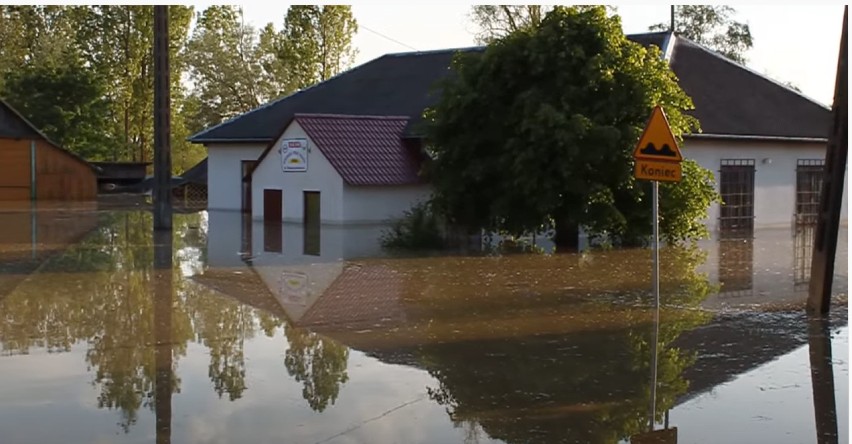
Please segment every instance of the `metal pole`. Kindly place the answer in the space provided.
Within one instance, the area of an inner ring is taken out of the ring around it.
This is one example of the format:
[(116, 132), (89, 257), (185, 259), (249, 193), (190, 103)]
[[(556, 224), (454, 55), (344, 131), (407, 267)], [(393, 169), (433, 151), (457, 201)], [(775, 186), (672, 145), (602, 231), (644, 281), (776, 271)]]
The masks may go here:
[(670, 32), (674, 32), (675, 30), (675, 10), (676, 6), (675, 5), (671, 5), (670, 10)]
[(658, 203), (659, 183), (656, 181), (652, 181), (652, 233), (653, 237), (652, 254), (652, 284), (654, 300), (654, 328), (651, 347), (652, 352), (651, 369), (651, 386), (649, 420), (649, 427), (650, 431), (654, 431), (657, 376), (657, 364), (658, 354), (657, 345), (659, 333), (660, 307), (659, 278), (659, 244)]
[(824, 179), (814, 240), (811, 268), (811, 276), (807, 308), (810, 313), (825, 314), (829, 312), (833, 279), (844, 183), (844, 174), (847, 166), (848, 134), (847, 89), (848, 72), (847, 67), (847, 21), (848, 5), (844, 11), (833, 108), (833, 120), (826, 153)]
[(154, 211), (154, 229), (170, 229), (172, 225), (171, 202), (171, 189), (170, 114), (170, 91), (168, 17), (168, 6), (157, 4), (154, 8), (154, 43), (153, 48), (154, 70), (154, 185), (153, 189)]

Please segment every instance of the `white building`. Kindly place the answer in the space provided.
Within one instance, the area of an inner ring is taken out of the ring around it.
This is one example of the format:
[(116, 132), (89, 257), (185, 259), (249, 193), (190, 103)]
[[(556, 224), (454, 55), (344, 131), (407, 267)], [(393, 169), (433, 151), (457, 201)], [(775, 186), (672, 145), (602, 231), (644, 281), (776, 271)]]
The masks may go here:
[[(207, 145), (209, 158), (208, 205), (209, 210), (243, 210), (256, 219), (334, 223), (376, 223), (401, 216), (404, 210), (429, 195), (426, 186), (407, 176), (405, 181), (394, 179), (404, 159), (406, 176), (418, 169), (421, 134), (417, 129), (423, 110), (435, 100), (434, 84), (446, 76), (453, 56), (460, 51), (481, 52), (482, 47), (385, 55), (310, 88), (272, 102), (193, 136), (191, 141)], [(693, 99), (702, 133), (686, 136), (681, 148), (684, 156), (713, 171), (726, 206), (713, 205), (706, 223), (713, 232), (762, 227), (793, 227), (796, 221), (812, 219), (817, 206), (831, 110), (795, 91), (695, 43), (666, 32), (627, 36), (636, 43), (660, 46), (685, 92)], [(288, 168), (281, 155), (297, 156), (299, 150), (305, 150), (304, 165), (297, 162)], [(379, 137), (384, 151), (371, 152), (370, 138)], [(394, 127), (374, 134), (376, 122)], [(292, 150), (281, 153), (282, 143), (292, 143)], [(844, 192), (842, 224), (846, 222), (846, 196)]]
[(251, 176), (252, 218), (270, 221), (334, 223), (373, 223), (393, 220), (399, 217), (416, 202), (429, 200), (430, 188), (419, 177), (420, 159), (419, 150), (409, 149), (401, 142), (409, 118), (405, 117), (386, 117), (297, 114), (281, 134), (261, 155)]

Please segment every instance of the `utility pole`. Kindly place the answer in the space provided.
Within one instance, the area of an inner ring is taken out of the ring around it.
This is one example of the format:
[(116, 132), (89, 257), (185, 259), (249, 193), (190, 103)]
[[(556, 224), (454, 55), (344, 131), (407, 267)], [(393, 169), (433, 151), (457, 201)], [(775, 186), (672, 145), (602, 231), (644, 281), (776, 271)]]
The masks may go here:
[(170, 84), (168, 6), (164, 5), (154, 5), (154, 42), (153, 46), (154, 76), (154, 182), (153, 190), (154, 218), (154, 230), (171, 229), (172, 225), (171, 196), (171, 163), (170, 140)]
[(807, 310), (812, 314), (823, 315), (829, 313), (837, 243), (844, 185), (844, 176), (847, 164), (848, 136), (847, 85), (848, 78), (847, 67), (847, 25), (848, 5), (844, 10), (833, 107), (831, 132), (828, 139), (823, 184), (821, 192), (818, 217), (814, 240)]
[(671, 4), (670, 9), (670, 32), (674, 32), (675, 30), (675, 10), (676, 6)]

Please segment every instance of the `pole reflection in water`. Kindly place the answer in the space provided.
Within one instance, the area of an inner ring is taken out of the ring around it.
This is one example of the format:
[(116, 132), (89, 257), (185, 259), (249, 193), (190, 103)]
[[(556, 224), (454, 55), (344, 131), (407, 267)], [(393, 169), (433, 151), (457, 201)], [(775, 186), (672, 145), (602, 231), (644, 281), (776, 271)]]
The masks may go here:
[(677, 428), (669, 428), (669, 411), (666, 410), (664, 418), (664, 428), (661, 430), (655, 430), (656, 420), (656, 394), (658, 382), (658, 362), (659, 352), (658, 348), (660, 325), (660, 309), (658, 301), (654, 308), (654, 315), (651, 340), (650, 375), (650, 397), (648, 413), (649, 417), (648, 432), (630, 436), (630, 444), (673, 444), (677, 443)]
[(830, 326), (829, 319), (822, 317), (813, 317), (808, 320), (809, 340), (809, 349), (812, 385), (817, 438), (816, 442), (822, 444), (838, 444), (838, 430), (835, 397), (834, 376), (833, 371)]
[(157, 444), (170, 444), (171, 421), (172, 369), (172, 321), (173, 285), (172, 252), (172, 229), (154, 230), (154, 270), (153, 274), (154, 284), (154, 335), (156, 383), (155, 392), (156, 439)]

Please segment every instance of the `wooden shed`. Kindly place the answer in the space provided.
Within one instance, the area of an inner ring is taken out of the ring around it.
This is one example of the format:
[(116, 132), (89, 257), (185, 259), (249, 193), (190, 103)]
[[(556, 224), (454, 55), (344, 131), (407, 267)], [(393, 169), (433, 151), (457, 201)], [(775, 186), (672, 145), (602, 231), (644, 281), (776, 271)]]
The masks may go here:
[(47, 201), (76, 201), (95, 200), (97, 195), (96, 169), (85, 160), (58, 145), (52, 141), (6, 102), (0, 99), (0, 201), (42, 200)]

